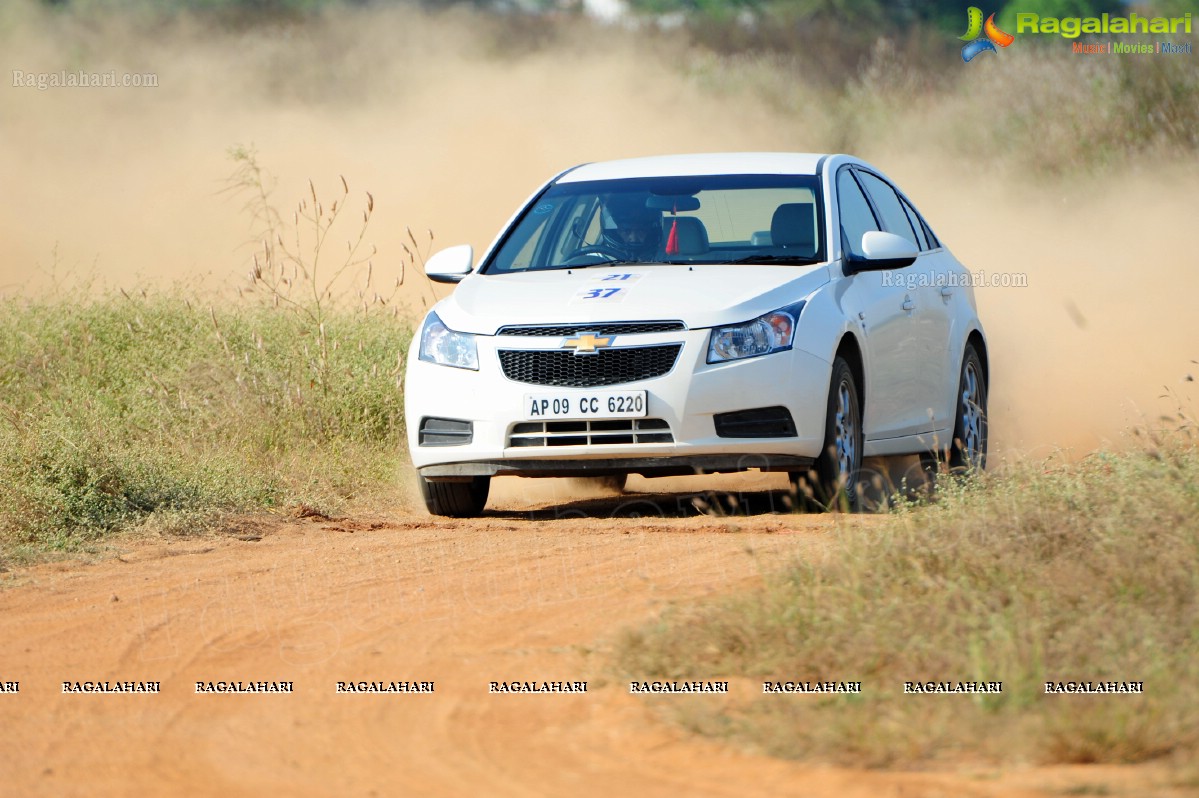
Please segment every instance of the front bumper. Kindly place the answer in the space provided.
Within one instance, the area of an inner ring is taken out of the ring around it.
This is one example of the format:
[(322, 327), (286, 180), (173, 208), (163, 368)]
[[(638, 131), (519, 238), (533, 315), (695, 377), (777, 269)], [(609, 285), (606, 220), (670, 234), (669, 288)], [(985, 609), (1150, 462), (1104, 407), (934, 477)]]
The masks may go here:
[[(560, 339), (513, 336), (478, 336), (479, 371), (442, 366), (419, 360), (413, 347), (406, 378), (405, 405), (409, 445), (414, 466), (427, 479), (452, 479), (480, 475), (570, 476), (633, 473), (654, 476), (754, 469), (790, 471), (806, 470), (822, 448), (831, 364), (799, 348), (756, 358), (720, 364), (706, 364), (709, 330), (701, 329), (621, 337), (616, 346), (648, 346), (678, 342), (682, 347), (672, 369), (662, 376), (593, 389), (533, 385), (508, 379), (501, 370), (499, 351), (517, 348), (551, 350), (561, 345)], [(596, 436), (579, 445), (512, 445), (528, 422), (523, 407), (524, 394), (548, 392), (579, 395), (595, 390), (646, 390), (646, 420), (654, 420), (654, 431), (669, 430), (669, 435)], [(783, 437), (730, 438), (717, 435), (714, 415), (764, 407), (786, 407), (794, 423), (794, 434)], [(470, 433), (449, 444), (443, 435), (436, 445), (420, 445), (421, 420), (430, 418), (469, 421)]]

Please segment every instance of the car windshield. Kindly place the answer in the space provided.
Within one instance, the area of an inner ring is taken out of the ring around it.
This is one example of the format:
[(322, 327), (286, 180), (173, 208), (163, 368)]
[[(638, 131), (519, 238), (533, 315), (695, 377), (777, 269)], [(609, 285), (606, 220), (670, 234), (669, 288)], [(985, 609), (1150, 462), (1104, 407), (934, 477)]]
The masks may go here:
[(739, 263), (802, 264), (824, 261), (824, 244), (821, 233), (823, 214), (816, 177), (788, 175), (714, 175), (555, 183), (529, 204), (481, 270), (491, 275), (537, 270), (602, 266), (614, 263), (718, 264)]

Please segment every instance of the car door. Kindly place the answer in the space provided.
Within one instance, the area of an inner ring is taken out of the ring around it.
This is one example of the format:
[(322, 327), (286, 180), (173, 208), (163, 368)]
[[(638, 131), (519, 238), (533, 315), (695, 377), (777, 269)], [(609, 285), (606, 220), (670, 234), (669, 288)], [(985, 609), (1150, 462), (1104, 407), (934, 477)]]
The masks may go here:
[(947, 352), (951, 334), (948, 301), (953, 289), (946, 284), (946, 269), (935, 253), (930, 251), (922, 229), (918, 233), (896, 189), (880, 176), (859, 168), (856, 173), (885, 230), (909, 240), (920, 252), (915, 263), (894, 272), (904, 280), (909, 290), (905, 294), (905, 301), (912, 306), (908, 312), (912, 349), (905, 357), (911, 370), (909, 404), (900, 411), (901, 420), (896, 429), (897, 434), (929, 433), (945, 426)]
[(954, 422), (961, 352), (953, 347), (953, 342), (961, 339), (959, 328), (963, 304), (970, 294), (969, 273), (938, 240), (926, 222), (907, 197), (900, 193), (899, 197), (917, 235), (921, 251), (920, 260), (927, 262), (927, 272), (931, 275), (930, 298), (926, 302), (928, 314), (936, 328), (945, 348), (939, 366), (941, 382), (933, 402), (934, 422), (937, 428), (950, 430)]
[[(841, 306), (849, 319), (858, 326), (865, 362), (865, 401), (863, 409), (863, 427), (866, 441), (900, 436), (909, 421), (909, 409), (918, 398), (911, 366), (918, 358), (911, 316), (912, 294), (900, 276), (904, 270), (859, 272), (847, 277)], [(839, 169), (836, 180), (843, 257), (851, 253), (861, 254), (862, 235), (869, 231), (882, 229), (875, 212), (859, 185), (850, 166)]]

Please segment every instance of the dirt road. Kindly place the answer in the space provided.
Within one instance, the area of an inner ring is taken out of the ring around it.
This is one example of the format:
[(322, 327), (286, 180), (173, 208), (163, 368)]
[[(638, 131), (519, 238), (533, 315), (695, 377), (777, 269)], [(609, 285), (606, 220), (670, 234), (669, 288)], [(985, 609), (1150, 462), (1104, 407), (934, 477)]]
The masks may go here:
[[(0, 597), (0, 681), (20, 681), (20, 693), (0, 694), (0, 767), (3, 795), (576, 796), (951, 796), (1036, 795), (1056, 778), (1046, 770), (996, 779), (994, 773), (918, 774), (868, 773), (791, 764), (690, 737), (662, 720), (662, 705), (692, 696), (642, 698), (609, 670), (605, 650), (624, 626), (647, 620), (669, 602), (708, 595), (751, 583), (789, 557), (808, 557), (825, 550), (842, 525), (885, 523), (886, 518), (788, 515), (640, 517), (651, 505), (622, 498), (587, 500), (535, 511), (523, 506), (465, 523), (414, 515), (369, 519), (252, 519), (228, 534), (183, 540), (134, 542), (93, 564), (59, 563), (10, 574)], [(587, 681), (587, 693), (532, 695), (488, 693), (490, 681)], [(63, 694), (63, 681), (160, 681), (161, 694)], [(197, 681), (293, 682), (292, 694), (196, 694)], [(434, 682), (433, 694), (338, 694), (338, 681)]]

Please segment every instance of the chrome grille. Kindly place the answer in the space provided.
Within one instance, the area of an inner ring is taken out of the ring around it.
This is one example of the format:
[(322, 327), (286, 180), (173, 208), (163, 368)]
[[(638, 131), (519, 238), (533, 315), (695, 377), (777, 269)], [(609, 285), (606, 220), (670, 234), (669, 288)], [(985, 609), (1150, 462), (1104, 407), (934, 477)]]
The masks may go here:
[(580, 355), (568, 350), (499, 350), (498, 354), (505, 377), (515, 381), (537, 385), (571, 387), (591, 387), (621, 384), (659, 377), (671, 371), (681, 349), (682, 343), (656, 346), (603, 349), (591, 354)]
[(670, 443), (675, 440), (665, 419), (621, 419), (582, 421), (554, 421), (517, 423), (513, 428), (508, 440), (508, 447), (606, 445), (646, 443)]
[(532, 336), (543, 337), (570, 336), (585, 332), (590, 332), (600, 336), (610, 336), (682, 331), (687, 329), (682, 321), (648, 321), (646, 322), (605, 322), (586, 324), (573, 323), (569, 324), (529, 326), (511, 325), (500, 328), (497, 335)]

